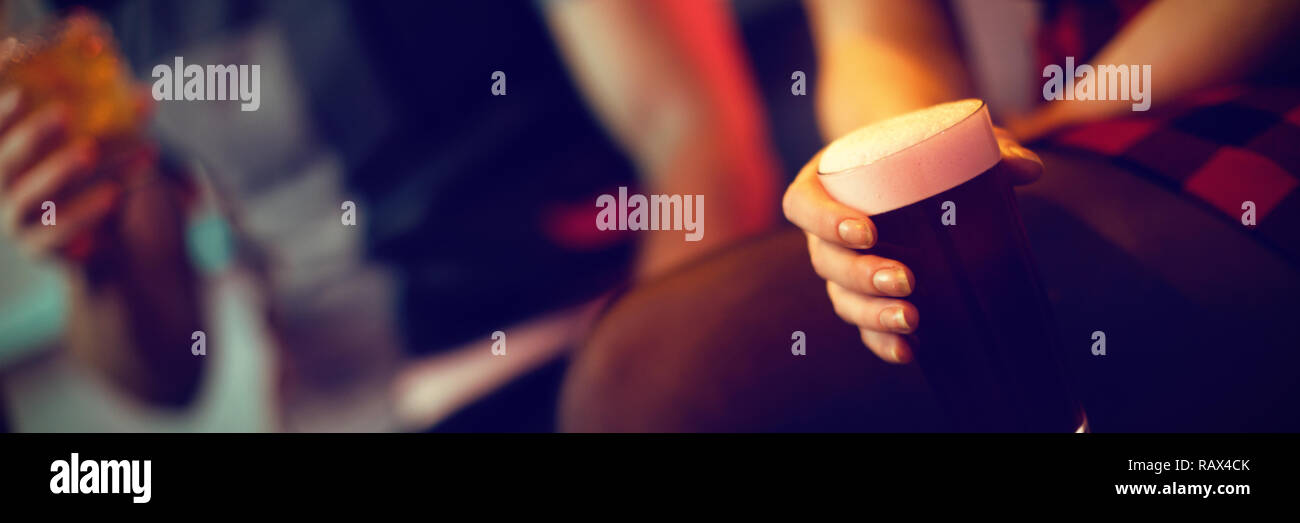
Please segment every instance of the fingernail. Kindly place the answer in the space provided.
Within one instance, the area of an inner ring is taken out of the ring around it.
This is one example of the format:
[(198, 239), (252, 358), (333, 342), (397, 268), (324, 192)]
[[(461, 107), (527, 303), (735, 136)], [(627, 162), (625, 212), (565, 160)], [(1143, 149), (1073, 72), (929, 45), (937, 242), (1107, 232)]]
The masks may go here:
[(910, 354), (903, 349), (903, 345), (897, 342), (891, 350), (891, 356), (894, 361), (898, 363), (906, 363), (910, 361)]
[(902, 268), (885, 268), (877, 271), (873, 276), (873, 283), (878, 291), (894, 296), (906, 296), (910, 294), (911, 290), (911, 286), (906, 273)]
[(838, 233), (841, 239), (848, 244), (858, 248), (865, 248), (870, 247), (873, 243), (873, 239), (871, 231), (866, 221), (857, 219), (847, 219), (838, 224)]
[(881, 323), (892, 331), (900, 333), (909, 333), (912, 329), (907, 320), (903, 308), (899, 307), (890, 307), (881, 312)]

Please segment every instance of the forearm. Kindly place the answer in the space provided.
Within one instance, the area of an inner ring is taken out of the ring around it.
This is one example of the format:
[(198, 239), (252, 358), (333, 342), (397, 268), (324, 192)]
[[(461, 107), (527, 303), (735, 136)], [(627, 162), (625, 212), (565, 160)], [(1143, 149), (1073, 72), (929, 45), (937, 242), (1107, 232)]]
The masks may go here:
[(645, 231), (639, 275), (653, 275), (707, 250), (761, 230), (775, 222), (777, 168), (767, 144), (767, 126), (724, 3), (709, 2), (650, 3), (579, 1), (548, 3), (547, 17), (572, 74), (598, 117), (634, 161), (647, 191), (656, 194), (705, 196), (705, 236), (698, 242), (684, 242), (681, 231)]
[(720, 132), (701, 126), (682, 133), (680, 140), (647, 174), (647, 191), (651, 194), (681, 195), (686, 198), (696, 195), (703, 195), (703, 212), (699, 225), (703, 234), (699, 241), (686, 241), (683, 231), (643, 231), (637, 274), (643, 277), (655, 276), (706, 252), (769, 228), (775, 221), (776, 189), (774, 162), (767, 159), (765, 151), (729, 151), (726, 143), (720, 143)]
[(818, 57), (819, 76), (815, 86), (818, 119), (825, 139), (830, 140), (871, 122), (938, 103), (966, 97), (971, 93), (971, 81), (959, 54), (948, 15), (939, 3), (927, 0), (900, 2), (864, 2), (856, 0), (808, 0), (806, 4)]
[[(1243, 2), (1223, 0), (1198, 1), (1178, 0), (1162, 0), (1148, 6), (1090, 61), (1090, 65), (1126, 65), (1151, 66), (1150, 96), (1154, 107), (1174, 103), (1190, 93), (1240, 80), (1264, 67), (1283, 67), (1295, 65), (1277, 62), (1295, 51), (1286, 47), (1300, 20), (1300, 3), (1280, 0)], [(1063, 100), (1048, 103), (1024, 122), (1018, 122), (1012, 129), (1023, 139), (1033, 139), (1070, 124), (1104, 119), (1130, 113), (1133, 103), (1128, 100)]]
[(112, 240), (84, 264), (68, 266), (70, 314), (65, 342), (72, 354), (106, 376), (109, 381), (136, 398), (155, 405), (177, 407), (186, 405), (196, 396), (203, 367), (203, 358), (190, 354), (191, 334), (201, 326), (197, 280), (186, 257), (183, 240), (184, 217), (175, 194), (161, 181), (142, 186), (127, 197), (121, 215), (106, 236)]

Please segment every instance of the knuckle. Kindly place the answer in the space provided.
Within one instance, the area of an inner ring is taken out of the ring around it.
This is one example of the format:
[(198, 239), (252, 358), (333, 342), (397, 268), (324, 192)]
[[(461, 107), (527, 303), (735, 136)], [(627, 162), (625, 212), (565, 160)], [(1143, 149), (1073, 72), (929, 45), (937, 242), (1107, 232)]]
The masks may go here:
[(875, 288), (873, 281), (873, 273), (876, 265), (875, 260), (868, 256), (857, 256), (853, 261), (851, 265), (852, 274), (851, 278), (856, 288), (865, 292), (875, 293)]
[(834, 306), (838, 308), (840, 305), (838, 302), (839, 291), (836, 285), (832, 282), (828, 280), (825, 285), (827, 294), (831, 301)]
[(794, 223), (796, 216), (797, 200), (796, 189), (795, 189), (797, 182), (789, 185), (782, 197), (782, 207), (784, 216), (790, 221)]
[(814, 271), (818, 277), (824, 280), (828, 281), (832, 280), (832, 276), (830, 272), (824, 266), (824, 264), (819, 264), (814, 261), (813, 266)]
[(839, 317), (844, 321), (852, 323), (851, 318), (846, 308), (835, 292), (828, 287), (827, 293), (834, 312)]
[(854, 318), (838, 304), (837, 300), (832, 299), (832, 304), (836, 314), (840, 319), (846, 323), (852, 324), (856, 325), (857, 324)]
[(880, 308), (872, 306), (860, 307), (856, 324), (865, 329), (873, 331), (882, 331), (883, 327), (880, 325), (879, 316)]
[(860, 339), (865, 346), (878, 356), (880, 356), (883, 348), (874, 330), (863, 327), (864, 328), (860, 328)]
[(809, 252), (810, 262), (816, 274), (824, 280), (832, 280), (835, 275), (832, 269), (832, 265), (826, 258), (826, 252), (819, 243), (821, 241), (814, 238), (809, 241)]
[(833, 309), (837, 316), (849, 323), (857, 324), (852, 313), (852, 308), (849, 303), (845, 300), (842, 292), (834, 283), (827, 281), (826, 290)]

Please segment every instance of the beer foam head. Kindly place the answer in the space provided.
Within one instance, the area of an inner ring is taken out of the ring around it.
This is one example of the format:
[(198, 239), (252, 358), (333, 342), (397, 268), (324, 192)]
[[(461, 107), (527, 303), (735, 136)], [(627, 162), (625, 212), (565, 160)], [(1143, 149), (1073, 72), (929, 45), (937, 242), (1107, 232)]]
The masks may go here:
[(980, 100), (969, 99), (932, 106), (928, 108), (890, 118), (861, 128), (834, 141), (825, 151), (820, 159), (819, 172), (832, 173), (867, 164), (900, 151), (936, 135), (978, 111), (982, 105)]
[(869, 214), (886, 212), (942, 192), (965, 182), (996, 164), (1000, 154), (985, 104), (981, 100), (968, 99), (938, 105), (884, 120), (864, 127), (836, 140), (823, 151), (819, 163), (822, 183), (830, 194), (843, 203)]

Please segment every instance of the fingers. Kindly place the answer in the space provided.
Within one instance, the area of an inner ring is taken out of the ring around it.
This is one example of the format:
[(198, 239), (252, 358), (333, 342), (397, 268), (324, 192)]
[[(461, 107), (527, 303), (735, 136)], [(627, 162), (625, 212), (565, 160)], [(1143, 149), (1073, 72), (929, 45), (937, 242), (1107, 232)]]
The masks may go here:
[(1043, 174), (1044, 168), (1043, 162), (1037, 154), (1019, 144), (1009, 132), (1001, 128), (995, 127), (995, 131), (1002, 157), (1000, 165), (1008, 174), (1013, 184), (1020, 185), (1035, 181)]
[(909, 296), (915, 284), (914, 274), (901, 263), (874, 255), (864, 255), (852, 249), (867, 249), (876, 243), (877, 232), (869, 217), (834, 200), (822, 187), (817, 171), (820, 153), (807, 163), (786, 191), (783, 201), (783, 207), (786, 218), (807, 233), (810, 256), (817, 274), (827, 281), (827, 291), (836, 312), (842, 319), (859, 327), (864, 344), (884, 361), (904, 364), (912, 359), (911, 348), (902, 335), (914, 332), (919, 320), (919, 313), (913, 304), (895, 298)]
[[(31, 98), (17, 88), (0, 92), (0, 230), (15, 239), (22, 249), (36, 255), (60, 254), (67, 259), (77, 251), (88, 254), (94, 245), (97, 232), (120, 203), (124, 190), (117, 176), (114, 181), (90, 182), (92, 175), (105, 169), (135, 169), (152, 159), (149, 154), (115, 154), (110, 158), (100, 158), (93, 138), (69, 142), (69, 113), (62, 104), (55, 103), (32, 108)], [(152, 107), (146, 91), (141, 91), (133, 106), (138, 113), (146, 116)], [(12, 43), (4, 39), (0, 44), (0, 58), (12, 50)], [(51, 210), (52, 221), (41, 220)], [(51, 208), (44, 204), (48, 201), (57, 205)], [(114, 151), (122, 152), (121, 146), (115, 145)], [(142, 148), (138, 153), (148, 153)]]
[(102, 225), (116, 207), (122, 196), (122, 190), (118, 184), (105, 181), (79, 193), (65, 203), (57, 204), (57, 223), (51, 226), (35, 225), (19, 230), (17, 234), (18, 242), (23, 249), (33, 256), (39, 256), (57, 252), (75, 240), (86, 236)]
[(0, 135), (6, 132), (16, 122), (21, 114), (22, 98), (22, 94), (20, 90), (16, 88), (10, 88), (0, 95)]
[(915, 306), (904, 300), (863, 295), (849, 291), (833, 282), (827, 282), (827, 290), (837, 315), (846, 321), (867, 330), (900, 334), (909, 334), (915, 331), (920, 316)]
[(885, 361), (893, 363), (907, 363), (913, 358), (910, 346), (902, 335), (914, 332), (919, 321), (919, 315), (915, 307), (906, 301), (860, 295), (849, 291), (832, 282), (828, 282), (827, 290), (837, 315), (846, 321), (859, 327), (862, 341), (872, 352)]
[(13, 184), (10, 190), (0, 193), (0, 223), (6, 232), (13, 234), (26, 225), (31, 218), (40, 214), (42, 201), (53, 199), (57, 194), (64, 194), (87, 179), (93, 171), (97, 155), (92, 141), (84, 140), (66, 146), (44, 159)]
[(866, 215), (837, 202), (824, 190), (818, 177), (817, 166), (820, 156), (819, 152), (801, 171), (788, 188), (783, 199), (783, 209), (787, 219), (803, 230), (827, 242), (851, 248), (863, 249), (873, 246), (876, 240), (876, 228)]
[(1043, 174), (1044, 168), (1042, 161), (1036, 154), (1029, 150), (1019, 146), (1003, 147), (1001, 166), (1009, 175), (1011, 182), (1016, 185), (1023, 185), (1037, 180)]
[(835, 283), (853, 292), (874, 296), (884, 296), (903, 297), (911, 294), (915, 280), (910, 270), (899, 262), (869, 254), (864, 255), (856, 251), (826, 242), (812, 235), (808, 235), (808, 246), (813, 267), (821, 278)]
[(23, 118), (0, 137), (0, 191), (4, 190), (15, 182), (18, 174), (28, 169), (40, 158), (44, 156), (44, 152), (55, 144), (65, 131), (65, 115), (61, 107), (50, 106)]
[[(907, 267), (896, 261), (872, 255), (864, 255), (852, 250), (870, 248), (877, 240), (876, 227), (867, 216), (837, 202), (824, 190), (817, 173), (820, 153), (807, 163), (787, 190), (783, 200), (784, 213), (789, 220), (807, 233), (810, 256), (817, 274), (827, 281), (827, 291), (836, 312), (842, 319), (859, 327), (863, 343), (884, 361), (906, 363), (912, 359), (911, 345), (904, 336), (915, 331), (919, 321), (919, 313), (913, 304), (896, 298), (909, 296), (915, 285), (914, 276)], [(1030, 183), (1042, 176), (1044, 164), (1036, 154), (1020, 145), (1011, 134), (1000, 128), (994, 128), (1003, 160), (998, 164), (1016, 184)]]
[(912, 350), (908, 341), (901, 335), (861, 329), (860, 333), (863, 343), (874, 353), (883, 360), (892, 363), (907, 363), (913, 360)]

